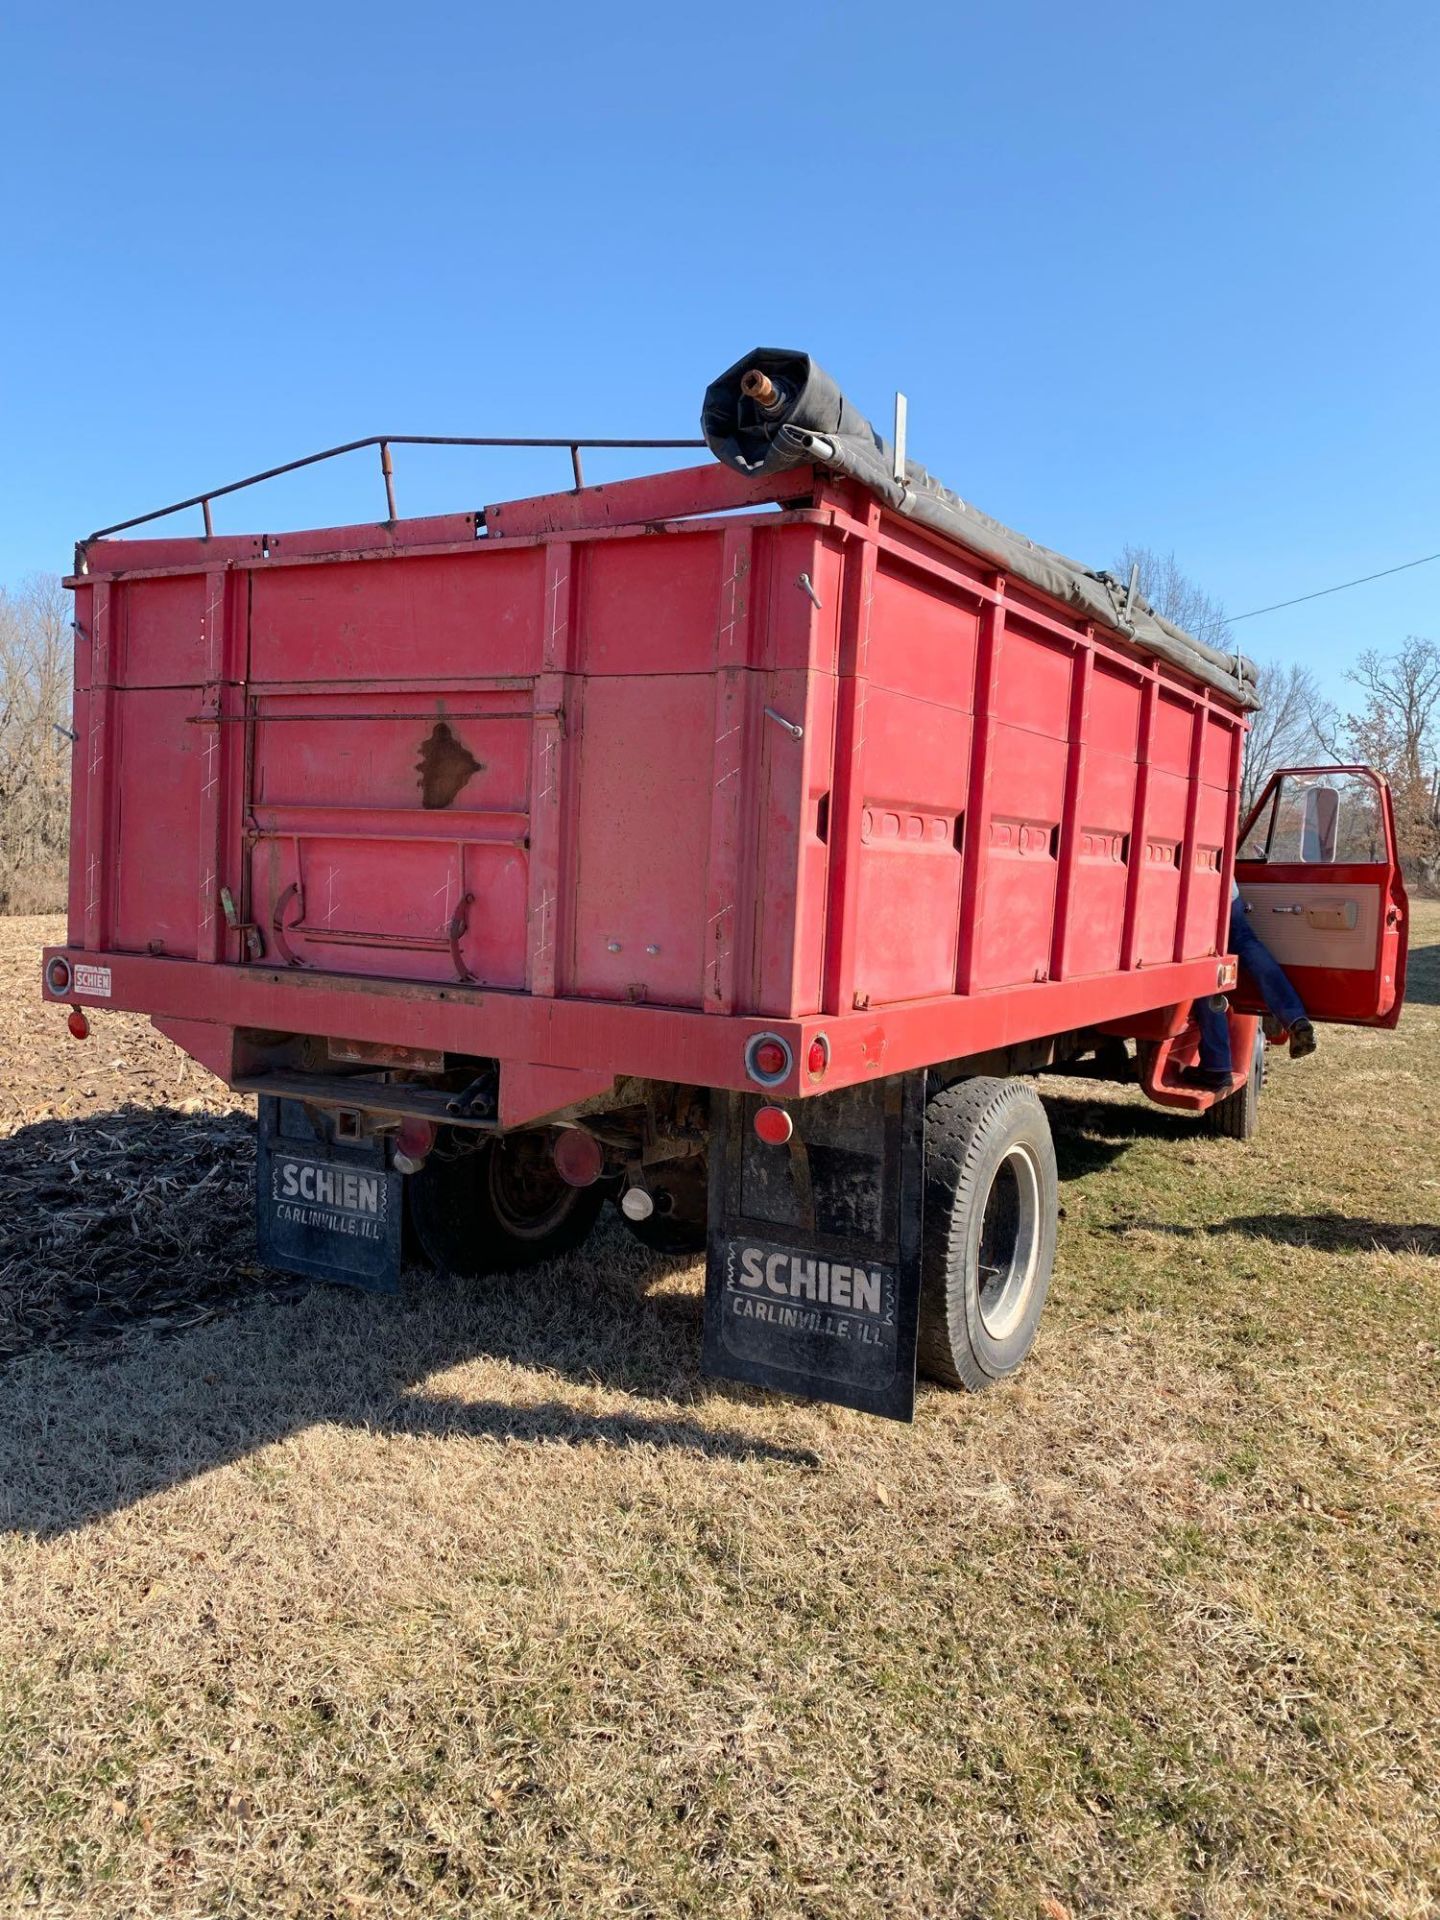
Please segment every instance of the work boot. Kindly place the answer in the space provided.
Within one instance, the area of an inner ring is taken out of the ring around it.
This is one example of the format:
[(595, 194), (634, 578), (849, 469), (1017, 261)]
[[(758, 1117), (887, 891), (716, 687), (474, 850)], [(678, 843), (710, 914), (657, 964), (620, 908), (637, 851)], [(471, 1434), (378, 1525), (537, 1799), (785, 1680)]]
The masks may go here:
[(1292, 1024), (1289, 1031), (1289, 1052), (1292, 1059), (1302, 1058), (1315, 1053), (1318, 1048), (1313, 1025), (1309, 1019), (1299, 1019)]
[(1180, 1068), (1177, 1078), (1182, 1085), (1208, 1091), (1222, 1092), (1230, 1090), (1233, 1079), (1232, 1073), (1199, 1065)]

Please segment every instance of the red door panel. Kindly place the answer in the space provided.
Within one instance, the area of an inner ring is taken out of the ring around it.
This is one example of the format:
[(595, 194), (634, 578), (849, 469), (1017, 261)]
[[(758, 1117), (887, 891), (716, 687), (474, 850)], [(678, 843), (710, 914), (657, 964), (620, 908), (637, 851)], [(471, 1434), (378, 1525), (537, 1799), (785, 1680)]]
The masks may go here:
[[(1389, 786), (1369, 768), (1333, 767), (1280, 770), (1271, 778), (1241, 832), (1234, 875), (1255, 932), (1288, 974), (1313, 1021), (1394, 1027), (1402, 1011), (1408, 936), (1408, 905), (1397, 853)], [(1243, 972), (1234, 1005), (1248, 1011), (1265, 1011), (1255, 983)]]

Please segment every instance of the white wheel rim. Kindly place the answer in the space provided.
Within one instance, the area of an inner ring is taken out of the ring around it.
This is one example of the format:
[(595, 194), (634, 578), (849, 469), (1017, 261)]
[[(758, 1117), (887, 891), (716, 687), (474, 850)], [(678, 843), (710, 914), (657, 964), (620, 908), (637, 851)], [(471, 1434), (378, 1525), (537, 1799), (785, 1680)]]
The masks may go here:
[(1023, 1321), (1038, 1267), (1041, 1235), (1041, 1182), (1038, 1162), (1030, 1146), (1020, 1143), (1010, 1148), (996, 1167), (985, 1199), (977, 1258), (977, 1303), (982, 1327), (990, 1339), (1001, 1342), (1011, 1336)]

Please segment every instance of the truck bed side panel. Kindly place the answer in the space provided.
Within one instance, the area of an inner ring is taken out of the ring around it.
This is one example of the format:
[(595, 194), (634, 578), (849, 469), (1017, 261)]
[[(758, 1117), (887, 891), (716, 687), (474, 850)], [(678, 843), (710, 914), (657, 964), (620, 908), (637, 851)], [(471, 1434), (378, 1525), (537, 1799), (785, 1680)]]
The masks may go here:
[[(151, 562), (78, 581), (71, 940), (77, 948), (217, 963), (216, 1020), (224, 1022), (224, 973), (259, 968), (286, 980), (326, 974), (369, 990), (526, 995), (536, 1007), (556, 999), (780, 1021), (993, 1003), (997, 1036), (1021, 1035), (1041, 987), (1102, 982), (1225, 952), (1225, 884), (1244, 718), (1235, 703), (841, 483), (818, 483), (810, 503), (783, 513), (618, 526), (567, 495), (560, 525), (498, 509), (486, 538), (461, 519), (396, 529), (164, 543)], [(847, 1059), (885, 1061), (883, 1030), (868, 1028)], [(1145, 998), (1129, 988), (1096, 996), (1111, 1013)], [(1083, 995), (1065, 1000), (1067, 1022), (1086, 1017)]]

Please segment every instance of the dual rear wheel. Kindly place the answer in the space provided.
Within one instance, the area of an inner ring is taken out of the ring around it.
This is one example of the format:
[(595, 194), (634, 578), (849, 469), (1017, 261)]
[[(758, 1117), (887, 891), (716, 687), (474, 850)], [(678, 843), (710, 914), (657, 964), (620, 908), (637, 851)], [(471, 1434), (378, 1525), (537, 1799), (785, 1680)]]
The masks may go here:
[[(935, 1094), (928, 1105), (918, 1362), (920, 1371), (941, 1382), (976, 1392), (1013, 1373), (1031, 1350), (1049, 1288), (1056, 1247), (1057, 1175), (1049, 1124), (1034, 1088), (1024, 1081), (981, 1078), (958, 1083)], [(521, 1133), (494, 1140), (457, 1129), (443, 1136), (421, 1170), (409, 1179), (410, 1218), (421, 1249), (433, 1265), (462, 1277), (520, 1269), (575, 1249), (593, 1228), (606, 1196), (605, 1186), (571, 1187), (558, 1174), (546, 1132)], [(700, 1159), (679, 1165), (657, 1211), (644, 1222), (627, 1222), (639, 1239), (660, 1253), (700, 1252), (705, 1238), (705, 1164)]]
[[(421, 1169), (407, 1180), (410, 1223), (421, 1251), (433, 1266), (463, 1278), (519, 1270), (574, 1250), (587, 1238), (615, 1185), (613, 1180), (578, 1188), (565, 1182), (555, 1166), (552, 1134), (536, 1130), (494, 1138), (452, 1128), (442, 1135)], [(653, 1251), (671, 1256), (703, 1252), (706, 1242), (706, 1163), (699, 1157), (658, 1168), (650, 1183), (655, 1209), (645, 1220), (624, 1219), (630, 1233)]]
[(410, 1221), (421, 1250), (434, 1266), (463, 1278), (524, 1268), (576, 1249), (590, 1233), (606, 1196), (603, 1186), (573, 1187), (563, 1180), (555, 1166), (550, 1135), (536, 1131), (492, 1138), (461, 1128), (444, 1132), (421, 1169), (407, 1179)]

